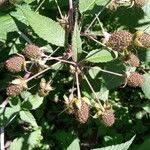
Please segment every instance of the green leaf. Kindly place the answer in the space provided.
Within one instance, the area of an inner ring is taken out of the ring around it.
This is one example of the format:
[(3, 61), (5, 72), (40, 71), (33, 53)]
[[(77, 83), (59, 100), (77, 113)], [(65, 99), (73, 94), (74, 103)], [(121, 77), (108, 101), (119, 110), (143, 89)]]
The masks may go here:
[(41, 107), (39, 106), (43, 103), (43, 99), (45, 98), (39, 96), (38, 94), (34, 95), (30, 95), (32, 94), (28, 92), (26, 92), (26, 95), (24, 92), (24, 97), (22, 94), (22, 98), (23, 96), (25, 100), (22, 105), (22, 108), (25, 109), (30, 110), (37, 109), (39, 107)]
[(17, 107), (10, 108), (12, 107), (8, 107), (4, 108), (0, 108), (0, 126), (4, 126), (9, 123), (10, 120), (11, 122), (11, 118), (12, 119), (17, 115), (20, 110), (20, 109), (15, 108)]
[(149, 91), (150, 87), (150, 74), (147, 73), (143, 75), (144, 77), (144, 84), (142, 86), (142, 90), (145, 95), (146, 98), (150, 99), (150, 89)]
[(34, 127), (38, 127), (38, 126), (34, 117), (29, 111), (20, 111), (20, 114), (19, 112), (21, 120), (25, 121), (25, 122), (30, 124)]
[[(119, 75), (114, 75), (110, 73), (103, 73), (102, 76), (103, 79), (106, 87), (108, 90), (113, 89), (124, 84), (125, 82), (124, 77), (118, 76)], [(122, 62), (118, 60), (115, 60), (115, 61), (107, 63), (104, 69), (104, 70), (114, 72), (112, 73), (116, 73), (123, 74), (126, 70), (126, 69)]]
[(75, 139), (69, 146), (67, 149), (68, 150), (80, 150), (79, 139)]
[(79, 0), (79, 9), (81, 13), (85, 12), (86, 11), (92, 6), (93, 6), (96, 0)]
[(97, 49), (98, 50), (93, 50), (87, 55), (86, 60), (90, 62), (97, 63), (102, 63), (107, 62), (113, 60), (113, 56), (112, 55), (109, 51), (105, 50), (101, 50), (101, 51)]
[(42, 139), (41, 132), (39, 129), (35, 131), (34, 131), (29, 134), (25, 135), (23, 135), (23, 137), (18, 138), (14, 139), (10, 146), (10, 150), (34, 150), (32, 149), (38, 147), (38, 145), (41, 139)]
[(142, 103), (142, 108), (148, 113), (150, 113), (150, 101), (146, 101), (143, 105)]
[(133, 137), (128, 141), (124, 143), (116, 145), (109, 146), (107, 147), (101, 148), (91, 149), (94, 150), (128, 150), (129, 147), (132, 143), (135, 137), (136, 136)]
[(65, 40), (65, 30), (56, 22), (51, 19), (44, 16), (38, 14), (32, 11), (28, 10), (24, 9), (26, 8), (20, 7), (25, 16), (29, 23), (29, 24), (37, 35), (41, 38), (52, 44), (59, 46), (64, 46)]
[(17, 31), (18, 29), (12, 17), (8, 14), (9, 15), (5, 15), (1, 13), (0, 14), (0, 39), (2, 40), (6, 40), (7, 34), (9, 32)]
[(77, 61), (80, 54), (81, 54), (82, 50), (82, 42), (81, 41), (79, 28), (77, 23), (76, 21), (73, 33), (72, 42), (73, 56), (74, 61)]
[(150, 142), (150, 138), (146, 140), (145, 140), (143, 144), (142, 143), (138, 149), (139, 150), (149, 150)]
[(97, 5), (101, 5), (102, 6), (106, 4), (109, 0), (79, 0), (79, 9), (80, 13), (84, 13), (85, 12), (88, 10), (92, 10), (95, 4)]

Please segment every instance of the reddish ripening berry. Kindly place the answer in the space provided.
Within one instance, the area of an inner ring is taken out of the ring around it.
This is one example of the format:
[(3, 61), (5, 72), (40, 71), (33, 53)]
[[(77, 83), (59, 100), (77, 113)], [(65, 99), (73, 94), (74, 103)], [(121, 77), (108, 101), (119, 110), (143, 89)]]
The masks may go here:
[(25, 60), (23, 56), (18, 55), (14, 55), (14, 56), (8, 59), (5, 63), (6, 69), (11, 72), (16, 73), (22, 71), (23, 66), (25, 62)]
[(101, 121), (104, 125), (109, 127), (112, 126), (115, 122), (115, 116), (112, 110), (113, 109), (106, 109), (106, 110), (102, 112), (101, 117)]
[(119, 31), (112, 33), (108, 40), (107, 45), (108, 46), (112, 48), (114, 50), (119, 51), (123, 51), (124, 49), (128, 49), (127, 48), (130, 44), (132, 40), (132, 34), (129, 32), (125, 30), (120, 30), (122, 31)]
[(146, 4), (147, 0), (131, 0), (134, 2), (134, 6), (137, 7), (142, 7)]
[(131, 86), (132, 87), (141, 87), (142, 86), (144, 82), (144, 78), (143, 75), (142, 75), (137, 72), (130, 72), (128, 76), (127, 77), (127, 85)]
[(76, 107), (74, 111), (76, 118), (79, 122), (83, 124), (87, 122), (89, 117), (89, 106), (85, 101), (81, 100), (81, 105), (80, 109)]
[(16, 96), (20, 94), (23, 90), (24, 89), (21, 85), (11, 84), (7, 87), (6, 92), (6, 94), (9, 96)]
[(26, 84), (25, 79), (21, 78), (16, 78), (18, 79), (13, 80), (9, 85), (6, 90), (6, 94), (9, 96), (16, 96), (20, 94), (23, 90), (27, 89), (27, 82)]
[(140, 61), (138, 57), (136, 55), (132, 53), (131, 53), (125, 57), (125, 59), (126, 63), (133, 67), (139, 67), (140, 63)]
[(35, 59), (41, 57), (42, 57), (43, 53), (41, 49), (40, 51), (40, 48), (37, 46), (33, 44), (30, 44), (26, 45), (26, 46), (24, 50), (24, 53), (26, 57), (31, 59), (31, 58)]
[(135, 37), (134, 44), (137, 46), (145, 48), (150, 48), (150, 34), (138, 31), (138, 32), (135, 33)]

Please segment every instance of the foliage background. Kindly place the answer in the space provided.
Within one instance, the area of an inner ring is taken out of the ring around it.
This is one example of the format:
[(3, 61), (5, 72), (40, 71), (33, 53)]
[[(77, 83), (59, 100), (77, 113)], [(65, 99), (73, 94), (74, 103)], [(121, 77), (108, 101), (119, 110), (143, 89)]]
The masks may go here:
[[(150, 65), (150, 51), (146, 50), (136, 49), (141, 61), (141, 66), (146, 72), (144, 76), (146, 81), (143, 87), (134, 89), (129, 87), (120, 88), (123, 79), (100, 72), (99, 68), (102, 67), (108, 70), (120, 73), (128, 69), (119, 59), (115, 59), (114, 54), (107, 53), (103, 47), (97, 43), (81, 35), (85, 30), (98, 12), (104, 7), (108, 0), (79, 0), (79, 20), (81, 32), (77, 29), (74, 35), (74, 59), (82, 59), (88, 56), (81, 49), (88, 53), (96, 49), (100, 49), (104, 50), (94, 60), (90, 58), (88, 64), (90, 68), (86, 73), (95, 90), (103, 101), (109, 99), (115, 112), (116, 120), (115, 124), (110, 128), (104, 126), (99, 119), (90, 118), (87, 124), (82, 125), (78, 123), (74, 117), (65, 113), (58, 114), (64, 110), (64, 105), (63, 98), (64, 94), (68, 95), (71, 87), (73, 78), (67, 65), (57, 66), (46, 73), (45, 78), (54, 80), (52, 84), (54, 88), (47, 97), (43, 98), (39, 97), (36, 93), (36, 89), (32, 88), (29, 92), (23, 92), (20, 96), (10, 99), (8, 105), (4, 108), (0, 108), (0, 125), (5, 127), (5, 143), (10, 143), (10, 150), (17, 150), (38, 149), (42, 150), (53, 149), (68, 149), (66, 150), (91, 149), (119, 144), (130, 140), (135, 134), (136, 136), (129, 150), (147, 150), (150, 143), (150, 124), (149, 120), (150, 106), (150, 94), (149, 90), (150, 86), (150, 77), (149, 73)], [(56, 25), (57, 18), (61, 18), (55, 0), (25, 0), (16, 6), (0, 10), (0, 60), (1, 64), (13, 54), (21, 52), (27, 42), (24, 38), (24, 34), (34, 43), (41, 47), (47, 47), (47, 53), (52, 53), (57, 47), (61, 48), (55, 53), (56, 57), (61, 55), (67, 50), (64, 46), (65, 38), (65, 32), (61, 27)], [(150, 33), (150, 1), (142, 8), (130, 8), (122, 6), (113, 12), (105, 8), (99, 17), (106, 31), (113, 32), (120, 29), (127, 29), (133, 33), (137, 30), (141, 30)], [(1, 67), (0, 90), (0, 99), (1, 103), (7, 98), (5, 89), (14, 76)], [(69, 9), (69, 4), (68, 0), (58, 0), (58, 4), (63, 14), (67, 14)], [(87, 86), (87, 84), (83, 79), (80, 84), (81, 86), (82, 95), (91, 98), (92, 93)], [(95, 35), (102, 34), (100, 24), (97, 22), (89, 29)], [(39, 77), (30, 83), (30, 87), (39, 84), (40, 80)], [(123, 150), (128, 149), (122, 146), (117, 150)], [(78, 2), (74, 1), (75, 5)], [(108, 147), (109, 150), (113, 148)], [(59, 70), (56, 75), (58, 68)], [(84, 18), (81, 23), (82, 18)]]

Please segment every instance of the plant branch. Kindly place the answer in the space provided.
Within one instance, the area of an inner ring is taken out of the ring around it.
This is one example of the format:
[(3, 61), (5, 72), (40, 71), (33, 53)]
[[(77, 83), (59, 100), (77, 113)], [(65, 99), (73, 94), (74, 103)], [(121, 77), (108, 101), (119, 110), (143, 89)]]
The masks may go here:
[(76, 63), (74, 62), (69, 61), (65, 60), (55, 57), (52, 57), (47, 60), (57, 60), (61, 62), (68, 63), (69, 64), (76, 65)]
[(42, 1), (39, 5), (35, 11), (36, 13), (38, 11), (45, 1), (46, 0), (42, 0)]
[(73, 17), (73, 1), (71, 0), (69, 0), (69, 13), (68, 11), (69, 15), (69, 25), (71, 32), (73, 29), (74, 22)]
[(81, 95), (80, 88), (79, 83), (80, 85), (79, 81), (79, 77), (78, 72), (76, 67), (76, 72), (75, 73), (76, 79), (77, 91), (78, 99), (81, 99)]
[[(103, 6), (101, 10), (96, 14), (95, 15), (99, 16), (105, 9), (109, 4), (112, 0), (110, 0), (105, 4), (107, 5)], [(96, 17), (95, 17), (90, 24), (86, 30), (87, 32), (89, 30), (92, 25), (93, 25), (96, 20)]]
[(62, 20), (63, 16), (60, 8), (58, 4), (58, 2), (59, 1), (55, 0), (55, 2), (57, 6), (59, 13), (61, 17)]
[(23, 32), (19, 31), (18, 32), (18, 33), (24, 40), (30, 44), (32, 44), (32, 42)]
[(91, 84), (86, 76), (86, 75), (83, 74), (83, 76), (89, 86), (95, 97), (95, 98), (99, 104), (102, 110), (104, 110), (104, 109), (98, 97)]
[(60, 61), (47, 68), (36, 74), (31, 77), (24, 82), (28, 82), (40, 75), (51, 69), (53, 67), (61, 63)]

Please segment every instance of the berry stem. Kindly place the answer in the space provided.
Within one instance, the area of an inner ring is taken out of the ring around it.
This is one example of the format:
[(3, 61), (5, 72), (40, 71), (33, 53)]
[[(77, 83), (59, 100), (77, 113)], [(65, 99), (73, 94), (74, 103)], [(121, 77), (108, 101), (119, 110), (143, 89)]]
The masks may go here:
[(83, 75), (84, 78), (89, 86), (95, 97), (95, 98), (99, 104), (100, 108), (101, 106), (102, 111), (104, 111), (104, 108), (101, 103), (98, 97), (91, 84), (86, 76), (87, 75)]
[(108, 47), (104, 44), (97, 40), (91, 36), (87, 35), (84, 35), (90, 38), (92, 40), (104, 47), (111, 51), (113, 50), (109, 47)]
[(45, 1), (46, 0), (43, 0), (39, 5), (35, 11), (36, 13), (38, 11)]
[(101, 70), (102, 72), (114, 75), (118, 76), (123, 77), (123, 74), (112, 72), (113, 71), (104, 70), (100, 68), (100, 72)]
[(104, 5), (106, 6), (103, 6), (101, 10), (96, 14), (94, 15), (98, 16), (94, 18), (86, 30), (87, 32), (94, 23), (95, 22), (97, 17), (102, 13), (112, 0), (110, 0)]
[(60, 61), (47, 68), (36, 74), (29, 78), (30, 79), (25, 80), (26, 83), (30, 81), (40, 75), (51, 69), (55, 66), (56, 66), (62, 62)]
[(30, 44), (32, 44), (32, 42), (23, 32), (19, 31), (18, 32), (18, 33), (24, 40)]
[(69, 61), (65, 60), (55, 57), (51, 57), (47, 60), (57, 60), (61, 62), (68, 63), (73, 65), (77, 65), (75, 64), (77, 63)]
[(59, 1), (55, 0), (55, 2), (57, 6), (59, 13), (61, 17), (62, 20), (63, 16), (60, 8), (58, 4), (58, 2)]
[(77, 91), (78, 99), (81, 99), (81, 94), (80, 90), (79, 81), (78, 70), (77, 72), (78, 68), (76, 66), (76, 72), (75, 73), (76, 79)]

